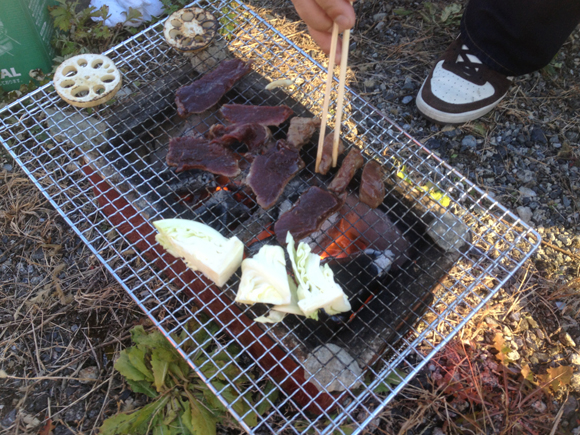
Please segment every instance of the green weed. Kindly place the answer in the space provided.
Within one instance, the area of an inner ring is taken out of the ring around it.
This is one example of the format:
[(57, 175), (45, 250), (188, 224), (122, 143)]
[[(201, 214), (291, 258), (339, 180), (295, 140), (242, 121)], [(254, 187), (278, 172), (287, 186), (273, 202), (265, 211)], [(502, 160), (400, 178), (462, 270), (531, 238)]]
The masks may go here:
[[(208, 435), (215, 434), (217, 422), (230, 422), (227, 409), (163, 335), (158, 331), (147, 333), (141, 325), (130, 331), (134, 345), (122, 351), (114, 366), (135, 393), (142, 393), (154, 400), (132, 413), (120, 413), (105, 420), (100, 429), (100, 435), (177, 434), (190, 435), (201, 434)], [(243, 373), (235, 362), (241, 350), (235, 346), (211, 350), (212, 338), (219, 328), (213, 323), (207, 323), (203, 328), (196, 322), (190, 321), (187, 327), (189, 334), (185, 331), (171, 336), (183, 351), (190, 355), (196, 365), (219, 393), (243, 419), (248, 426), (253, 427), (257, 425), (258, 416), (264, 414), (278, 397), (278, 391), (271, 382), (266, 384), (263, 391), (254, 393), (247, 389), (251, 375)], [(247, 391), (241, 396), (237, 391)]]
[(460, 23), (462, 15), (462, 6), (457, 3), (453, 3), (443, 8), (436, 4), (430, 2), (426, 2), (423, 9), (420, 14), (424, 21), (431, 24), (447, 27), (458, 26)]

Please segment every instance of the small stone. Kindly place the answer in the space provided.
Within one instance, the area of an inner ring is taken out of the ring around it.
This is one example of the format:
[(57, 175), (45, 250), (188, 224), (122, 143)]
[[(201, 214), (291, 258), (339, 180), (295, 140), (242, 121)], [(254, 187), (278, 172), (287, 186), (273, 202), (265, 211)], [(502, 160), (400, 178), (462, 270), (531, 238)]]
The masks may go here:
[(535, 179), (536, 175), (533, 171), (529, 170), (524, 170), (522, 171), (518, 171), (517, 173), (517, 177), (524, 183), (529, 183), (533, 180)]
[(530, 137), (531, 141), (537, 143), (546, 144), (547, 142), (546, 136), (544, 132), (541, 128), (533, 128), (531, 132)]
[(560, 333), (559, 336), (560, 342), (564, 345), (568, 347), (576, 347), (576, 344), (572, 338), (569, 333)]
[(488, 325), (493, 326), (499, 326), (498, 322), (494, 319), (493, 318), (488, 316), (488, 317), (485, 318), (485, 321)]
[(558, 142), (556, 143), (554, 143), (552, 144), (554, 148), (559, 149), (557, 148), (561, 148), (562, 144)]
[(402, 88), (403, 90), (412, 91), (415, 89), (415, 85), (413, 81), (410, 77), (407, 77)]
[(447, 125), (441, 130), (445, 136), (449, 138), (453, 138), (457, 136), (459, 133), (456, 128), (450, 125)]
[(67, 422), (79, 422), (84, 417), (85, 413), (84, 407), (82, 403), (78, 403), (74, 405), (73, 405), (67, 409), (64, 415), (64, 420)]
[(13, 168), (14, 167), (10, 164), (7, 163), (3, 165), (3, 170), (7, 172), (12, 172)]
[(538, 413), (542, 413), (546, 410), (547, 406), (543, 401), (542, 401), (539, 400), (533, 403), (532, 402), (532, 406)]
[(411, 96), (405, 96), (404, 98), (403, 96), (402, 102), (404, 105), (405, 103), (405, 105), (410, 103), (413, 99), (413, 97)]
[(431, 223), (427, 230), (427, 234), (434, 240), (437, 245), (447, 252), (454, 250), (460, 249), (464, 244), (469, 243), (471, 239), (469, 229), (464, 223), (452, 214), (449, 212), (440, 216)]
[(15, 408), (6, 414), (6, 416), (0, 421), (0, 425), (7, 429), (14, 424), (17, 414), (17, 409)]
[(91, 366), (80, 370), (78, 377), (79, 377), (79, 382), (85, 384), (91, 383), (98, 379), (99, 375), (99, 371), (97, 367), (95, 366)]
[(44, 259), (44, 253), (41, 247), (32, 254), (30, 258), (36, 261)]
[(546, 362), (549, 360), (549, 356), (545, 353), (541, 352), (538, 352), (534, 353), (534, 355), (540, 363), (541, 362)]
[(33, 429), (37, 427), (41, 424), (40, 420), (34, 416), (25, 412), (21, 411), (19, 415), (19, 416), (26, 425), (27, 430), (28, 429)]
[(376, 22), (382, 21), (387, 15), (387, 13), (378, 13), (373, 15), (373, 20)]
[(537, 195), (535, 191), (526, 187), (520, 187), (519, 190), (521, 194), (522, 192), (523, 197), (533, 197)]
[(432, 432), (432, 435), (446, 435), (444, 431), (440, 428), (439, 427), (435, 427)]
[(576, 412), (576, 408), (578, 407), (578, 402), (576, 398), (572, 395), (570, 395), (567, 400), (563, 406), (563, 417), (566, 419), (570, 417), (575, 416)]
[(477, 142), (474, 136), (470, 135), (468, 135), (464, 137), (461, 142), (461, 145), (464, 146), (472, 148), (476, 148), (477, 144)]
[(571, 364), (580, 366), (580, 354), (576, 353), (572, 353), (568, 358), (569, 363)]
[(346, 350), (334, 344), (325, 344), (317, 347), (308, 357), (304, 363), (305, 371), (313, 377), (314, 383), (320, 391), (341, 391), (358, 388), (361, 384), (360, 380), (356, 380), (361, 376), (362, 371), (357, 363)]
[(516, 210), (519, 216), (523, 221), (527, 223), (531, 223), (531, 220), (533, 216), (533, 212), (532, 211), (529, 207), (519, 206)]
[(521, 356), (517, 350), (513, 350), (505, 355), (513, 361), (515, 361), (519, 360)]
[(580, 373), (574, 373), (572, 377), (570, 382), (570, 386), (571, 390), (576, 392), (579, 393), (580, 393)]
[(367, 88), (373, 88), (375, 85), (376, 84), (374, 80), (370, 79), (368, 79), (364, 81), (364, 86)]
[(569, 197), (563, 196), (562, 199), (562, 204), (567, 208), (571, 206), (571, 201), (567, 198)]

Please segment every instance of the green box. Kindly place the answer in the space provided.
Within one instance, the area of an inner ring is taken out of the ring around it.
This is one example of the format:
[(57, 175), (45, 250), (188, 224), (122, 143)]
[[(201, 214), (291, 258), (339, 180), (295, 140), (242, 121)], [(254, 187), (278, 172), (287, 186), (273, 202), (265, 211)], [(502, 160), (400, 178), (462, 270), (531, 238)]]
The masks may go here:
[(29, 72), (35, 69), (40, 69), (46, 73), (50, 73), (55, 52), (50, 42), (53, 36), (54, 30), (48, 7), (56, 4), (55, 0), (0, 0), (0, 85), (4, 91), (16, 90), (23, 84), (28, 84), (31, 79)]

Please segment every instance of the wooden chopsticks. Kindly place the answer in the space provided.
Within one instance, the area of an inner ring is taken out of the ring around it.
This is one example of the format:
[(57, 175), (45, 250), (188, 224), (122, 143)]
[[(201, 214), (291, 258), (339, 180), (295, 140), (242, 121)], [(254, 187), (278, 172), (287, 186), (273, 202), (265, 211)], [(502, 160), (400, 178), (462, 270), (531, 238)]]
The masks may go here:
[(334, 135), (333, 141), (332, 168), (337, 166), (338, 148), (340, 137), (345, 88), (346, 70), (348, 61), (350, 29), (346, 29), (343, 35), (340, 70), (339, 77), (339, 85), (337, 101)]
[(319, 172), (319, 167), (323, 152), (323, 146), (325, 135), (328, 112), (333, 74), (333, 70), (335, 65), (336, 49), (338, 37), (338, 25), (334, 23), (332, 32), (329, 63), (328, 68), (325, 92), (323, 103), (323, 109), (321, 119), (320, 135), (318, 145), (315, 172)]
[[(342, 47), (337, 104), (335, 120), (335, 125), (333, 141), (332, 160), (332, 167), (336, 167), (338, 154), (338, 147), (340, 135), (345, 88), (346, 72), (348, 61), (350, 30), (346, 29), (343, 35), (343, 43)], [(335, 23), (332, 31), (330, 53), (325, 92), (323, 103), (323, 109), (321, 119), (321, 126), (316, 159), (315, 172), (319, 172), (319, 165), (322, 157), (328, 114), (328, 108), (330, 101), (330, 97), (336, 54), (336, 49), (338, 38), (338, 25)]]

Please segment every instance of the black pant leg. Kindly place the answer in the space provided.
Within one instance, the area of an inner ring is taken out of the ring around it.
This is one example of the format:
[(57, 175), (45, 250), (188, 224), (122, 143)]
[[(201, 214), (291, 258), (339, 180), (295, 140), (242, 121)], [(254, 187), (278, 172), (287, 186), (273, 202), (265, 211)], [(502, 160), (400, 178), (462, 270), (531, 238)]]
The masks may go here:
[(580, 21), (580, 0), (469, 0), (461, 22), (461, 36), (470, 49), (489, 67), (501, 73), (511, 76), (526, 74), (537, 70), (548, 64)]

